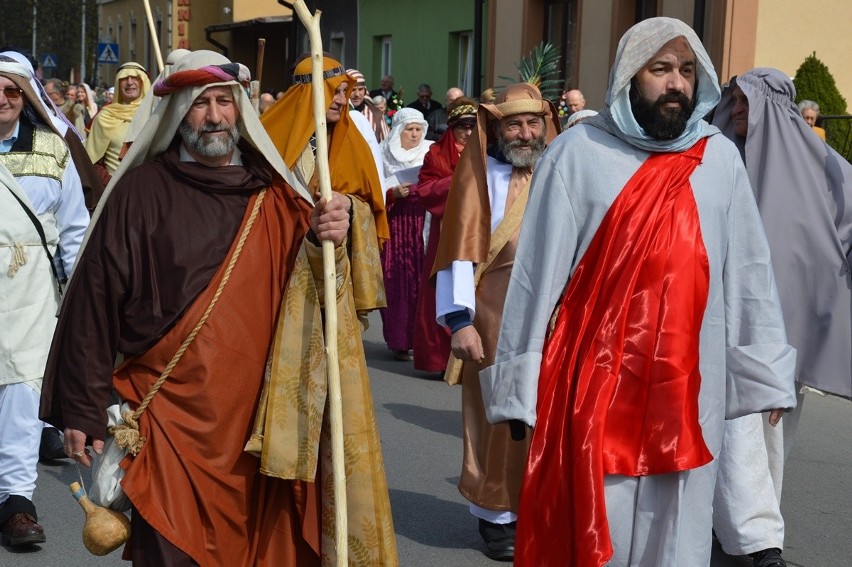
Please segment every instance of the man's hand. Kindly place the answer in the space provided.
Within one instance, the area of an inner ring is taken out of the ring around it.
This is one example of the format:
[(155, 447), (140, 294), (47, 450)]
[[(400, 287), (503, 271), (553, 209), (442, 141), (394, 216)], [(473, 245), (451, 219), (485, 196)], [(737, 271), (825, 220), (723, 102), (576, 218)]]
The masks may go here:
[(460, 360), (481, 363), (484, 359), (484, 351), (481, 339), (477, 331), (471, 324), (460, 329), (452, 334), (451, 343), (451, 348), (454, 355)]
[[(67, 428), (64, 431), (64, 442), (65, 454), (86, 467), (92, 466), (92, 460), (86, 449), (85, 443), (87, 437), (85, 433), (79, 430)], [(104, 444), (104, 440), (94, 440), (92, 444), (92, 449), (99, 455), (103, 453)]]
[(779, 409), (774, 409), (770, 411), (768, 420), (770, 425), (774, 427), (779, 423), (782, 417), (786, 410), (783, 408), (777, 408)]
[(338, 247), (347, 236), (349, 228), (349, 217), (352, 204), (349, 197), (333, 192), (330, 202), (321, 197), (311, 212), (310, 223), (311, 229), (319, 240), (330, 240)]

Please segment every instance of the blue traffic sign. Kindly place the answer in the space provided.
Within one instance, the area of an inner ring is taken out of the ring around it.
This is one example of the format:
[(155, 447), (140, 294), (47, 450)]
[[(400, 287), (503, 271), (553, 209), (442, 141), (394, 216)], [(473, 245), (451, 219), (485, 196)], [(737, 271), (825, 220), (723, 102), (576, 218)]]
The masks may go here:
[(56, 68), (58, 60), (56, 54), (50, 53), (42, 54), (40, 61), (40, 65), (45, 68)]
[(98, 63), (107, 64), (119, 64), (119, 47), (117, 43), (98, 43), (97, 47)]

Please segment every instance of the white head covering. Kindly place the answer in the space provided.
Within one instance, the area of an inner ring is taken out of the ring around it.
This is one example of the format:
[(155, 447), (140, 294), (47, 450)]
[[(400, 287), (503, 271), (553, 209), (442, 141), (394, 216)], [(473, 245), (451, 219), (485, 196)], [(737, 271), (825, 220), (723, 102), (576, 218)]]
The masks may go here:
[[(150, 117), (159, 99), (154, 95), (152, 87), (144, 96), (136, 112), (125, 136), (124, 142), (129, 143), (134, 142)], [(190, 53), (187, 49), (178, 48), (169, 53), (165, 62), (163, 69), (152, 84), (168, 76), (172, 70), (174, 64), (182, 57)]]
[[(240, 112), (239, 124), (241, 137), (260, 152), (278, 174), (301, 196), (312, 204), (313, 202), (308, 192), (287, 168), (259, 120), (245, 91), (236, 80), (212, 83), (185, 89), (163, 96), (113, 176), (97, 206), (90, 225), (89, 234), (113, 188), (126, 171), (166, 151), (174, 138), (193, 101), (206, 89), (217, 86), (231, 86)], [(198, 69), (210, 65), (221, 65), (231, 63), (229, 59), (218, 53), (205, 50), (199, 50), (187, 54), (175, 63), (172, 73), (181, 71)]]
[[(382, 147), (385, 175), (389, 176), (397, 171), (421, 165), (430, 146), (433, 142), (425, 138), (428, 127), (428, 123), (421, 112), (412, 108), (401, 108), (393, 117), (392, 128), (388, 136), (382, 143)], [(423, 129), (423, 135), (419, 145), (407, 150), (401, 147), (401, 135), (407, 126), (413, 123), (419, 123)]]
[(595, 116), (599, 113), (597, 111), (589, 109), (584, 109), (573, 113), (566, 118), (563, 128), (565, 129), (569, 128), (577, 123), (593, 116)]
[[(643, 150), (654, 152), (672, 152), (683, 151), (691, 147), (701, 138), (719, 132), (716, 128), (710, 126), (702, 119), (719, 103), (720, 91), (716, 74), (709, 56), (694, 31), (682, 21), (664, 16), (645, 20), (631, 27), (620, 40), (610, 76), (605, 108), (598, 115), (583, 122), (602, 129)], [(696, 75), (697, 87), (694, 94), (695, 106), (684, 131), (678, 138), (671, 140), (657, 140), (647, 135), (633, 116), (629, 96), (631, 80), (666, 43), (681, 36), (686, 40), (696, 57)]]
[(42, 85), (35, 77), (35, 72), (33, 67), (29, 60), (22, 54), (16, 51), (11, 50), (0, 53), (0, 56), (9, 57), (18, 63), (22, 67), (8, 72), (23, 76), (28, 80), (31, 87), (42, 107), (53, 128), (62, 138), (66, 133), (70, 128), (82, 142), (83, 138), (60, 110), (55, 105), (48, 96)]

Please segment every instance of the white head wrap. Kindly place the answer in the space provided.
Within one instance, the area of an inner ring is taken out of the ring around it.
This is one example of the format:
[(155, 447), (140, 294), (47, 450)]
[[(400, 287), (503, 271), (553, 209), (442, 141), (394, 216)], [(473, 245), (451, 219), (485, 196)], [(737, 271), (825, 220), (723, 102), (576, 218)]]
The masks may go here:
[[(71, 129), (82, 142), (82, 137), (59, 109), (56, 107), (48, 96), (42, 85), (35, 77), (35, 72), (33, 67), (29, 60), (22, 54), (16, 51), (10, 51), (0, 52), (0, 56), (9, 57), (18, 63), (21, 67), (10, 67), (8, 72), (22, 76), (29, 81), (30, 85), (54, 130), (63, 138), (68, 130)], [(12, 65), (9, 61), (5, 65)]]
[[(703, 119), (719, 103), (720, 91), (717, 77), (710, 58), (696, 34), (689, 26), (680, 20), (664, 17), (658, 17), (645, 20), (631, 27), (620, 40), (615, 59), (610, 75), (605, 107), (597, 117), (590, 118), (584, 122), (605, 130), (632, 145), (651, 152), (672, 152), (683, 151), (691, 147), (701, 138), (719, 132), (716, 128), (708, 125)], [(678, 138), (671, 140), (657, 140), (647, 135), (633, 116), (629, 95), (632, 79), (665, 44), (680, 36), (686, 40), (696, 57), (696, 75), (697, 87), (694, 93), (695, 106), (684, 131)]]
[[(426, 140), (425, 136), (428, 129), (428, 123), (421, 112), (412, 108), (401, 108), (393, 117), (392, 128), (388, 136), (382, 143), (383, 160), (385, 165), (385, 175), (389, 175), (399, 170), (421, 165), (432, 141)], [(401, 136), (406, 127), (413, 123), (421, 124), (423, 131), (423, 136), (418, 146), (407, 150), (401, 147)]]
[[(287, 168), (259, 120), (244, 89), (235, 81), (216, 82), (186, 89), (163, 96), (113, 176), (104, 193), (93, 216), (89, 231), (96, 221), (114, 186), (126, 171), (165, 152), (171, 144), (181, 123), (189, 110), (194, 100), (206, 89), (218, 86), (231, 86), (240, 114), (239, 124), (241, 137), (260, 152), (273, 168), (296, 192), (310, 203), (314, 203), (308, 192)], [(205, 50), (199, 50), (187, 54), (175, 63), (172, 73), (186, 70), (199, 69), (208, 65), (221, 65), (231, 63), (229, 59), (218, 53)]]

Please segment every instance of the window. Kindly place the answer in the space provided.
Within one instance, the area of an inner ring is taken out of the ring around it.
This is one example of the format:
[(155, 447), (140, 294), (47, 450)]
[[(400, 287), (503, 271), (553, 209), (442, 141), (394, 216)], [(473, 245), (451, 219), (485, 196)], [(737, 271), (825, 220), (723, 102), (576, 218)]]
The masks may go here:
[(391, 36), (383, 36), (381, 40), (380, 76), (392, 75), (392, 66), (391, 62), (392, 50)]
[(579, 47), (578, 42), (578, 0), (548, 0), (545, 21), (544, 40), (557, 47), (561, 56), (562, 78), (564, 82), (564, 88), (574, 88), (578, 87), (576, 72)]
[(345, 51), (345, 34), (342, 32), (332, 32), (330, 35), (330, 40), (328, 48), (328, 52), (346, 68)]
[(468, 93), (472, 91), (473, 81), (473, 41), (472, 32), (462, 32), (458, 34), (458, 73), (456, 83), (463, 92)]

